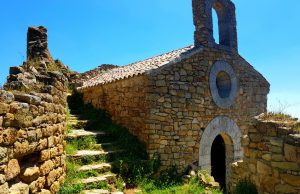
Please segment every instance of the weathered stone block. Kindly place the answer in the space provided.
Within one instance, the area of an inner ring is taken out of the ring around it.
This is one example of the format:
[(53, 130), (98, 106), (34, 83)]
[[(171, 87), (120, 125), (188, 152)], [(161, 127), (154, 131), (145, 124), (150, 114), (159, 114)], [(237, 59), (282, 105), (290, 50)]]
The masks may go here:
[(29, 112), (29, 105), (28, 103), (14, 102), (10, 104), (10, 113), (17, 114), (25, 114)]
[(51, 191), (44, 189), (43, 188), (39, 194), (52, 194)]
[(8, 113), (4, 116), (3, 121), (3, 126), (6, 127), (10, 127), (14, 125), (14, 114)]
[(0, 164), (8, 161), (8, 149), (4, 147), (0, 147)]
[(8, 104), (0, 102), (0, 114), (5, 114), (9, 112), (10, 108), (10, 106)]
[(300, 169), (299, 165), (297, 163), (293, 162), (271, 162), (272, 167), (281, 168), (279, 169), (288, 170), (299, 171)]
[(40, 161), (46, 161), (50, 159), (50, 150), (46, 149), (48, 150), (42, 150), (40, 153)]
[(37, 151), (43, 150), (47, 148), (48, 148), (48, 143), (47, 138), (43, 138), (45, 139), (40, 139), (38, 144), (37, 147)]
[(0, 186), (0, 194), (9, 194), (9, 187), (7, 182), (1, 185)]
[(283, 145), (283, 139), (281, 138), (270, 138), (270, 141), (271, 145), (278, 146), (278, 147), (282, 147)]
[(29, 103), (27, 104), (39, 105), (41, 102), (41, 98), (37, 96), (27, 94), (19, 93), (15, 93), (14, 95), (16, 100), (22, 102)]
[(4, 174), (0, 174), (0, 185), (4, 184), (6, 182), (6, 178)]
[(42, 175), (46, 175), (47, 174), (52, 170), (53, 170), (54, 166), (54, 163), (50, 160), (49, 160), (45, 162), (40, 166), (40, 171)]
[(42, 190), (44, 188), (46, 181), (46, 179), (44, 175), (43, 177), (39, 177), (35, 182), (36, 182), (35, 186), (38, 190)]
[(160, 87), (165, 86), (166, 86), (166, 82), (163, 80), (160, 80), (156, 81), (156, 86)]
[(279, 162), (284, 160), (284, 159), (283, 155), (279, 154), (272, 154), (272, 161)]
[(266, 160), (267, 161), (271, 161), (272, 157), (272, 155), (270, 154), (264, 154), (263, 156), (262, 154), (262, 159)]
[(14, 145), (14, 157), (17, 157), (18, 158), (26, 155), (33, 152), (34, 150), (35, 149), (31, 147), (28, 141), (25, 141), (21, 142), (15, 142)]
[(14, 101), (14, 95), (10, 92), (4, 90), (0, 90), (0, 102), (6, 103), (10, 103)]
[(10, 180), (14, 178), (20, 174), (20, 168), (18, 160), (14, 159), (13, 159), (9, 161), (7, 165), (7, 168), (5, 170), (5, 174), (6, 180)]
[(47, 177), (47, 181), (46, 182), (48, 187), (50, 187), (55, 181), (59, 175), (56, 170), (52, 170), (48, 175)]
[(291, 161), (295, 161), (296, 163), (297, 159), (297, 147), (287, 144), (284, 144), (284, 155), (286, 160)]
[(257, 161), (257, 171), (259, 174), (268, 175), (272, 174), (272, 168), (266, 164), (260, 161)]
[(9, 191), (10, 193), (19, 194), (29, 194), (29, 185), (28, 185), (24, 183), (21, 182), (14, 184), (10, 187)]
[(298, 187), (300, 186), (300, 176), (298, 175), (299, 176), (287, 174), (282, 174), (280, 175), (282, 179), (282, 180), (289, 184), (293, 186)]
[(279, 184), (275, 186), (275, 192), (278, 193), (297, 193), (297, 192), (296, 188), (286, 184)]
[(274, 146), (269, 146), (269, 151), (273, 153), (283, 153), (283, 151), (282, 147)]
[(8, 128), (2, 131), (2, 143), (5, 145), (12, 145), (15, 141), (16, 143), (17, 137), (17, 130), (14, 128)]
[(20, 175), (21, 180), (26, 183), (30, 183), (37, 179), (39, 177), (40, 173), (39, 168), (37, 167), (29, 167), (23, 170), (22, 171)]
[(60, 183), (57, 181), (55, 182), (51, 185), (50, 190), (52, 193), (57, 193), (59, 191), (60, 187)]
[(55, 141), (55, 140), (54, 136), (50, 136), (49, 138), (48, 136), (48, 147), (50, 148), (54, 146), (55, 144), (54, 145)]
[(269, 176), (262, 176), (260, 177), (261, 185), (260, 183), (261, 188), (262, 188), (266, 191), (270, 193), (275, 193), (275, 185), (277, 185), (280, 181), (279, 179)]

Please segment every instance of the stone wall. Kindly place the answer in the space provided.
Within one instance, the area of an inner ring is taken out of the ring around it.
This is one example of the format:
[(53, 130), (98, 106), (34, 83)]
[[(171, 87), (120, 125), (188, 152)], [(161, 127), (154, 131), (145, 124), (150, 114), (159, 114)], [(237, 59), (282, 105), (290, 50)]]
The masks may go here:
[(245, 177), (251, 180), (257, 187), (260, 193), (300, 193), (300, 135), (294, 131), (283, 122), (276, 122), (259, 120), (255, 120), (252, 128), (249, 129), (249, 133), (243, 137), (243, 144), (245, 152), (243, 161), (232, 164), (232, 172), (231, 187), (234, 187), (238, 181)]
[(148, 137), (149, 133), (146, 129), (146, 119), (149, 113), (149, 104), (146, 100), (146, 96), (148, 92), (148, 81), (147, 77), (140, 75), (142, 76), (132, 77), (131, 79), (121, 80), (111, 83), (90, 88), (88, 88), (81, 92), (83, 93), (83, 98), (85, 103), (91, 103), (94, 107), (105, 110), (112, 116), (112, 120), (116, 123), (121, 124), (129, 129), (131, 133), (139, 137), (143, 142), (148, 142)]
[[(32, 49), (29, 58), (41, 56), (35, 59), (34, 63), (41, 64), (43, 71), (39, 72), (31, 64), (32, 61), (28, 61), (19, 67), (12, 67), (7, 82), (4, 86), (4, 90), (0, 90), (0, 194), (17, 193), (23, 194), (34, 193), (41, 193), (46, 194), (57, 193), (61, 184), (64, 182), (65, 170), (64, 135), (65, 131), (66, 111), (66, 103), (68, 80), (62, 73), (53, 71), (54, 72), (47, 71), (46, 65), (50, 64), (52, 58), (47, 55), (42, 54), (39, 50)], [(42, 30), (43, 33), (35, 33), (36, 42), (40, 41), (36, 35), (41, 34), (45, 37), (44, 28), (29, 28), (29, 32)], [(47, 40), (43, 39), (45, 47)], [(44, 46), (44, 50), (47, 50)]]

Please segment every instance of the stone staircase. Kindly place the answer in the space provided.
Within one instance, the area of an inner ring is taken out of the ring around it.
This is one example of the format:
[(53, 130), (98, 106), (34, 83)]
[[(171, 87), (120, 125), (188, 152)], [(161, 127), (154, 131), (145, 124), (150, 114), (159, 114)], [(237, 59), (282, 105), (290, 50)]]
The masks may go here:
[[(74, 184), (80, 184), (84, 185), (84, 190), (80, 193), (85, 194), (123, 194), (123, 192), (117, 190), (115, 185), (116, 179), (116, 174), (111, 172), (112, 167), (112, 163), (114, 159), (118, 153), (122, 152), (122, 150), (116, 149), (113, 142), (106, 142), (108, 138), (108, 140), (112, 139), (109, 133), (101, 131), (88, 131), (84, 129), (86, 124), (90, 121), (80, 119), (80, 115), (71, 115), (68, 120), (68, 124), (73, 129), (67, 133), (66, 137), (67, 143), (72, 143), (72, 141), (78, 141), (78, 140), (90, 137), (96, 139), (97, 143), (93, 145), (93, 149), (82, 149), (78, 148), (74, 153), (67, 155), (68, 159), (76, 163), (76, 171), (81, 172), (94, 172), (88, 177), (82, 178), (75, 181), (74, 180)], [(101, 188), (101, 183), (108, 185), (109, 189), (105, 189)], [(85, 189), (90, 187), (88, 185), (99, 185), (99, 188), (94, 186), (93, 189)]]

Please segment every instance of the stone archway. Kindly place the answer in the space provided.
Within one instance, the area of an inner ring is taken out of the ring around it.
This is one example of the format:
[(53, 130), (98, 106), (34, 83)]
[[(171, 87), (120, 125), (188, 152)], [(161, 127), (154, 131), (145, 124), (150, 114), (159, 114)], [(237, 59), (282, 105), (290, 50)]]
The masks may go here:
[(230, 166), (232, 163), (242, 159), (243, 157), (243, 152), (241, 144), (241, 132), (238, 126), (233, 120), (228, 117), (224, 116), (218, 116), (210, 122), (203, 133), (200, 141), (199, 158), (199, 167), (203, 170), (205, 170), (211, 173), (211, 150), (213, 143), (217, 136), (221, 136), (225, 142), (226, 162), (226, 184), (228, 187), (228, 178), (230, 175)]

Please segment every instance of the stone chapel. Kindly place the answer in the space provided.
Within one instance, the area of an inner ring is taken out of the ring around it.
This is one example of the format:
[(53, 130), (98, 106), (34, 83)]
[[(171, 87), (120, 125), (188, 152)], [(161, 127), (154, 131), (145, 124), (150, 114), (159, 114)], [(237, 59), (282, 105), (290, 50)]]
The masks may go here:
[[(249, 64), (244, 58), (239, 55), (238, 46), (236, 24), (235, 5), (229, 0), (192, 0), (193, 17), (195, 28), (193, 45), (189, 46), (147, 59), (106, 71), (85, 82), (78, 90), (82, 94), (86, 103), (91, 103), (94, 107), (106, 110), (115, 122), (127, 127), (130, 131), (146, 144), (149, 155), (159, 154), (163, 167), (175, 165), (183, 172), (191, 163), (210, 172), (223, 187), (227, 187), (231, 171), (231, 164), (244, 158), (244, 152), (241, 141), (252, 127), (251, 118), (266, 111), (267, 105), (267, 97), (270, 86), (266, 79)], [(213, 8), (216, 12), (218, 17), (219, 43), (214, 40), (212, 14)]]

